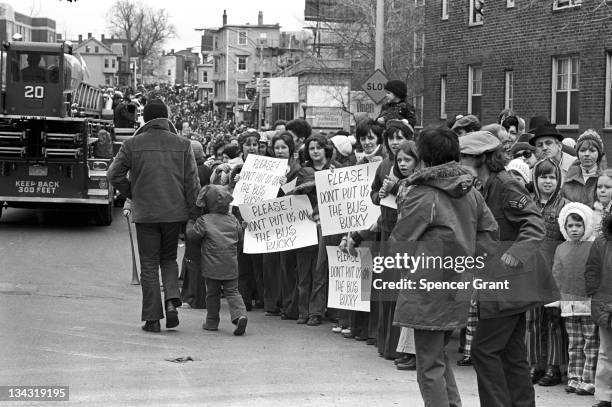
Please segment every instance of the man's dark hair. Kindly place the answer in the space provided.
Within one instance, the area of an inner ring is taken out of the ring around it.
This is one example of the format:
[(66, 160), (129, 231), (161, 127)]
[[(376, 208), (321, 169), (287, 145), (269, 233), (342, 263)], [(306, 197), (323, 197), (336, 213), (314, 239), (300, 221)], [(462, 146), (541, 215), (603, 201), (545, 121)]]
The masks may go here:
[(272, 127), (272, 129), (276, 129), (277, 126), (282, 125), (286, 126), (287, 125), (287, 121), (283, 120), (278, 120), (276, 121), (275, 121)]
[(312, 129), (310, 125), (306, 120), (302, 119), (295, 119), (290, 121), (286, 125), (286, 130), (293, 132), (298, 138), (304, 139), (310, 137), (311, 133), (312, 133)]
[(504, 128), (508, 131), (511, 126), (515, 126), (516, 130), (518, 131), (519, 126), (519, 122), (517, 117), (515, 116), (509, 116), (505, 118), (501, 124)]
[(460, 150), (458, 137), (453, 131), (445, 127), (437, 127), (429, 126), (421, 131), (416, 143), (417, 150), (420, 160), (424, 165), (429, 167), (443, 164), (454, 161), (460, 161)]

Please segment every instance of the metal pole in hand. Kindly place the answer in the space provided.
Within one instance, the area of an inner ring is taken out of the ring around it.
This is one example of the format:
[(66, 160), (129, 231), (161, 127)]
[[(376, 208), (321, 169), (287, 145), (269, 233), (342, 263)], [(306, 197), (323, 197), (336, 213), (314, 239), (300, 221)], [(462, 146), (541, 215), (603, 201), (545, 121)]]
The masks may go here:
[(132, 263), (132, 278), (131, 285), (140, 285), (140, 283), (138, 275), (138, 269), (137, 269), (135, 253), (133, 241), (133, 237), (131, 229), (131, 223), (130, 225), (129, 215), (125, 215), (125, 218), (127, 222), (130, 240), (131, 247)]

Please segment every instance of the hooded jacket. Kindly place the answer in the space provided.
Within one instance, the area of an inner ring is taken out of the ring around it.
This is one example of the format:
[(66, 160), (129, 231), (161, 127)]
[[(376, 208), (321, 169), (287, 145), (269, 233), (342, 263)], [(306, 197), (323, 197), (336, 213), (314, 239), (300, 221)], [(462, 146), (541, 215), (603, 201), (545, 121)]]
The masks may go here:
[(205, 209), (208, 213), (199, 217), (196, 221), (190, 220), (187, 226), (186, 232), (188, 239), (199, 239), (201, 243), (201, 268), (203, 277), (218, 280), (232, 280), (238, 278), (238, 250), (242, 250), (243, 234), (242, 227), (236, 218), (229, 214), (229, 205), (233, 198), (227, 188), (216, 185), (207, 185), (201, 189), (197, 199), (197, 206)]
[[(577, 316), (585, 316), (590, 315), (590, 303), (586, 295), (584, 271), (594, 238), (593, 217), (593, 211), (586, 205), (576, 202), (571, 202), (563, 207), (559, 215), (558, 222), (561, 232), (566, 240), (557, 247), (554, 257), (553, 270), (553, 275), (560, 291), (561, 297), (560, 305), (562, 317)], [(565, 226), (569, 214), (579, 215), (583, 220), (585, 227), (584, 236), (578, 241), (572, 241), (568, 235)]]
[(612, 215), (608, 214), (603, 218), (601, 226), (602, 235), (596, 239), (591, 250), (586, 264), (585, 275), (586, 294), (591, 297), (591, 316), (595, 324), (609, 329), (612, 325)]
[[(517, 181), (503, 169), (502, 171), (490, 175), (483, 188), (484, 197), (499, 226), (501, 244), (495, 254), (489, 256), (483, 276), (489, 282), (508, 282), (508, 289), (496, 290), (483, 289), (478, 291), (480, 319), (504, 317), (518, 314), (536, 306), (559, 300), (559, 294), (550, 269), (535, 268), (533, 259), (546, 235), (543, 219), (535, 203), (523, 185)], [(508, 267), (500, 259), (506, 252), (520, 261), (518, 267)]]
[[(135, 132), (134, 136), (124, 142), (108, 171), (108, 177), (111, 184), (125, 196), (133, 200), (133, 218), (135, 223), (185, 222), (189, 218), (195, 219), (198, 213), (195, 202), (199, 188), (199, 179), (195, 160), (190, 141), (176, 135), (176, 131), (168, 119), (158, 118), (149, 121)], [(127, 176), (128, 170), (130, 174), (129, 180)]]
[[(403, 182), (397, 197), (398, 209), (398, 220), (389, 239), (389, 255), (406, 253), (412, 256), (451, 256), (455, 258), (462, 256), (476, 257), (495, 250), (498, 233), (498, 226), (482, 195), (473, 188), (473, 178), (467, 169), (456, 162), (420, 169)], [(456, 290), (403, 290), (399, 292), (393, 324), (425, 330), (449, 330), (466, 326), (471, 292), (469, 288)], [(418, 269), (414, 274), (408, 269), (402, 269), (402, 276), (418, 283), (421, 278), (431, 282), (460, 282), (471, 283), (471, 274), (451, 267), (434, 267)]]

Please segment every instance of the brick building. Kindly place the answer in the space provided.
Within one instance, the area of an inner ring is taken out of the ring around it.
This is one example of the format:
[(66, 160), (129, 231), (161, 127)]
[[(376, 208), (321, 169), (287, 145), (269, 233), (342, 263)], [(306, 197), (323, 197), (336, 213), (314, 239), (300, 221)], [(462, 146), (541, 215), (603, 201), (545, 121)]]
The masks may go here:
[[(527, 118), (537, 115), (548, 116), (566, 136), (576, 137), (586, 128), (594, 128), (607, 139), (612, 133), (611, 115), (612, 107), (612, 14), (604, 0), (591, 1), (571, 0), (502, 0), (493, 2), (476, 0), (436, 0), (426, 2), (424, 123), (428, 124), (441, 123), (456, 114), (474, 113), (485, 123), (495, 122), (502, 108), (511, 107), (521, 116)], [(612, 154), (612, 139), (607, 144), (608, 154)]]
[(44, 17), (32, 17), (15, 11), (11, 5), (6, 3), (0, 3), (0, 41), (4, 41), (11, 40), (14, 34), (21, 33), (23, 41), (42, 42), (54, 42), (56, 34), (56, 22), (52, 19)]

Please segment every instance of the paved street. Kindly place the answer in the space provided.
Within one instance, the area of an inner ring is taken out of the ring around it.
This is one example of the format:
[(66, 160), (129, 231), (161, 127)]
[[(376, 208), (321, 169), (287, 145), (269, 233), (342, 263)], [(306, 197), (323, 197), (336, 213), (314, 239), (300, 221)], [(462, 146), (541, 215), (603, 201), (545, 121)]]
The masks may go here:
[[(233, 337), (228, 312), (224, 306), (221, 330), (216, 333), (201, 330), (204, 310), (180, 310), (181, 323), (178, 330), (149, 335), (140, 329), (140, 286), (130, 286), (131, 264), (127, 227), (119, 209), (115, 209), (115, 219), (111, 227), (95, 227), (83, 216), (57, 212), (10, 209), (4, 212), (0, 224), (0, 366), (0, 385), (70, 385), (70, 405), (119, 405), (134, 406), (167, 405), (356, 406), (421, 406), (415, 372), (401, 372), (394, 369), (392, 363), (379, 358), (373, 348), (331, 333), (330, 324), (309, 327), (263, 315), (261, 310), (251, 312), (246, 337)], [(561, 386), (546, 389), (537, 386), (537, 406), (591, 406), (594, 398), (565, 395)], [(473, 368), (455, 368), (464, 406), (478, 406), (476, 381)], [(164, 359), (190, 355), (195, 361), (182, 364), (170, 363)], [(458, 359), (456, 340), (450, 346), (452, 361)]]

